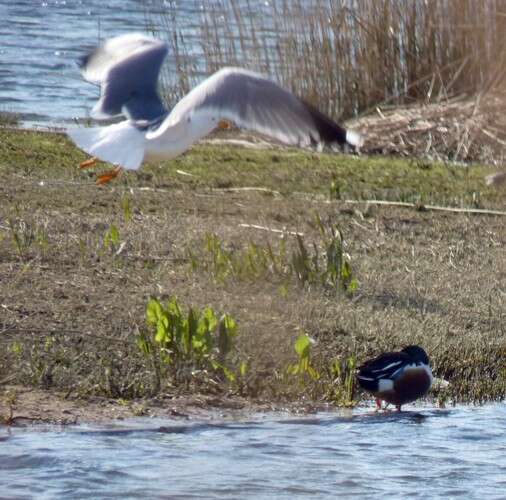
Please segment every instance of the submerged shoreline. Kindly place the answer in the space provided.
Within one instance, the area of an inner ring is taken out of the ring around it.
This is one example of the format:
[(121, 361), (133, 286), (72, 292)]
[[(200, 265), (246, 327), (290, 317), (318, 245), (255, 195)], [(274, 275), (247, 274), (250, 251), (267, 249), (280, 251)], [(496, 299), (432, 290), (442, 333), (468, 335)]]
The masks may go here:
[[(506, 333), (505, 329), (506, 229), (503, 216), (472, 213), (472, 209), (503, 211), (505, 192), (485, 186), (484, 177), (496, 169), (481, 165), (456, 166), (410, 158), (319, 154), (286, 148), (239, 147), (224, 141), (198, 146), (178, 159), (125, 175), (115, 184), (101, 189), (94, 185), (94, 174), (77, 168), (86, 157), (61, 134), (0, 128), (0, 243), (0, 346), (0, 420), (9, 423), (46, 421), (69, 423), (142, 415), (202, 414), (215, 407), (238, 413), (283, 408), (302, 412), (328, 405), (354, 405), (364, 397), (353, 388), (353, 368), (369, 356), (414, 342), (423, 345), (432, 360), (435, 374), (451, 384), (433, 395), (434, 404), (502, 400), (506, 394)], [(211, 307), (218, 314), (227, 313), (237, 322), (238, 332), (225, 362), (234, 377), (196, 368), (193, 359), (180, 360), (182, 371), (192, 366), (194, 373), (182, 376), (162, 365), (157, 393), (152, 358), (143, 354), (136, 343), (140, 332), (148, 332), (146, 306), (151, 296), (163, 302), (175, 296), (182, 309)], [(342, 282), (330, 283), (325, 272), (325, 253), (331, 228), (340, 229), (344, 255), (358, 288), (342, 291)], [(314, 339), (310, 362), (315, 372), (295, 373), (299, 359), (293, 345), (303, 333)], [(298, 233), (312, 260), (302, 268), (309, 274), (302, 281), (293, 259), (299, 250)], [(469, 210), (461, 213), (426, 210), (431, 205)], [(388, 204), (379, 205), (366, 201), (382, 200)]]

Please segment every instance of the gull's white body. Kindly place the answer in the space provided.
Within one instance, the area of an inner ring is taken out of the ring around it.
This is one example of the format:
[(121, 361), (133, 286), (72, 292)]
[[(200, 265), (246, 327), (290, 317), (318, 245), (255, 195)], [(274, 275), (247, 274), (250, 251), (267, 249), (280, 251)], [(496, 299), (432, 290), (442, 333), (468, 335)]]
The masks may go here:
[(81, 68), (85, 80), (101, 84), (101, 97), (92, 110), (92, 117), (100, 119), (122, 114), (128, 117), (125, 121), (105, 127), (80, 128), (68, 129), (68, 134), (79, 147), (91, 155), (128, 169), (138, 169), (144, 161), (170, 159), (182, 154), (193, 144), (213, 131), (223, 119), (237, 126), (264, 134), (284, 143), (304, 147), (343, 144), (359, 147), (362, 141), (357, 133), (346, 130), (278, 85), (253, 72), (238, 68), (224, 68), (202, 82), (176, 104), (168, 114), (156, 91), (158, 74), (168, 49), (163, 42), (140, 34), (128, 34), (111, 39), (83, 59)]
[(192, 113), (187, 113), (177, 120), (171, 123), (171, 114), (162, 124), (159, 128), (152, 132), (147, 132), (145, 135), (146, 161), (170, 159), (174, 158), (185, 152), (197, 141), (206, 136), (216, 128), (220, 120), (217, 113), (206, 112), (202, 112), (192, 117)]

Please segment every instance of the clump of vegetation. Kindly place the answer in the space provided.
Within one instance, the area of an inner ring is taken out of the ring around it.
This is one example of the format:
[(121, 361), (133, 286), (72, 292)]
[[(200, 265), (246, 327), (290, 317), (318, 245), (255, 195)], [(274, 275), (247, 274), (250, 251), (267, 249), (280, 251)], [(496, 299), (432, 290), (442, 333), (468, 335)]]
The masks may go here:
[(357, 364), (355, 355), (351, 355), (342, 359), (334, 359), (329, 366), (328, 374), (332, 382), (328, 385), (329, 391), (326, 395), (326, 399), (331, 400), (339, 406), (353, 406), (358, 403), (355, 398), (356, 378), (356, 372)]
[(27, 218), (17, 217), (12, 217), (7, 220), (7, 227), (8, 227), (12, 243), (17, 255), (21, 259), (26, 259), (33, 248), (35, 248), (43, 252), (47, 250), (49, 242), (47, 232), (45, 226)]
[[(350, 257), (344, 250), (344, 239), (341, 231), (337, 225), (329, 221), (325, 226), (317, 212), (315, 219), (318, 228), (322, 239), (325, 254), (323, 259), (318, 258), (318, 252), (317, 247), (313, 245), (315, 256), (311, 259), (313, 262), (313, 274), (319, 277), (323, 285), (336, 290), (340, 289), (349, 294), (355, 293), (358, 289), (359, 283), (352, 270)], [(307, 262), (308, 253), (304, 249), (299, 240), (299, 256), (303, 258), (303, 262)], [(323, 265), (320, 265), (320, 260), (323, 260)]]
[(114, 224), (111, 224), (104, 236), (103, 243), (103, 249), (111, 253), (111, 254), (117, 252), (119, 248), (120, 242), (120, 235), (118, 227)]
[(194, 381), (216, 384), (220, 381), (234, 382), (236, 378), (234, 371), (227, 366), (227, 356), (232, 349), (234, 339), (237, 334), (237, 324), (231, 316), (224, 314), (220, 316), (210, 307), (200, 310), (190, 307), (187, 312), (183, 311), (176, 298), (172, 298), (164, 306), (159, 300), (152, 298), (147, 305), (146, 318), (149, 330), (141, 332), (136, 340), (143, 354), (151, 359), (155, 379), (154, 392), (159, 392), (163, 380), (174, 385), (188, 385)]
[(356, 358), (354, 354), (338, 359), (319, 356), (313, 354), (312, 347), (317, 343), (308, 334), (302, 334), (295, 340), (294, 349), (297, 355), (297, 362), (287, 366), (286, 371), (287, 379), (284, 386), (292, 380), (296, 381), (297, 391), (308, 396), (315, 401), (321, 399), (332, 402), (340, 406), (354, 406), (358, 403), (355, 398), (356, 370)]
[(286, 239), (282, 239), (278, 249), (274, 250), (270, 243), (263, 245), (250, 242), (245, 249), (227, 249), (224, 243), (216, 234), (209, 233), (205, 235), (201, 249), (196, 251), (191, 248), (188, 251), (191, 269), (193, 271), (203, 270), (211, 274), (216, 281), (224, 282), (231, 278), (241, 280), (251, 280), (265, 278), (270, 275), (281, 277), (286, 273)]
[(15, 127), (19, 125), (20, 123), (20, 116), (18, 113), (3, 111), (0, 110), (0, 127)]
[(4, 394), (2, 395), (6, 403), (8, 413), (6, 415), (0, 414), (0, 424), (6, 425), (10, 425), (14, 423), (15, 419), (14, 414), (15, 406), (17, 398), (17, 393), (13, 390), (9, 390)]
[(298, 357), (298, 362), (295, 364), (290, 364), (287, 368), (287, 372), (292, 375), (297, 375), (303, 377), (308, 376), (313, 380), (318, 380), (321, 376), (311, 363), (311, 345), (313, 341), (306, 333), (297, 338), (294, 347)]
[(189, 250), (191, 269), (195, 271), (202, 269), (210, 273), (216, 281), (224, 282), (229, 279), (246, 280), (272, 280), (281, 283), (285, 290), (292, 281), (303, 287), (319, 285), (328, 290), (341, 291), (351, 295), (358, 290), (359, 283), (352, 270), (349, 255), (344, 252), (344, 241), (343, 236), (337, 225), (331, 223), (324, 225), (318, 213), (314, 219), (320, 233), (321, 241), (306, 243), (302, 235), (295, 233), (295, 244), (288, 249), (289, 234), (284, 234), (276, 249), (268, 242), (263, 245), (250, 241), (244, 249), (230, 248), (228, 250), (216, 234), (206, 234), (202, 251)]
[(271, 0), (262, 4), (236, 0), (202, 1), (200, 35), (189, 34), (186, 18), (174, 3), (151, 1), (144, 3), (150, 29), (163, 28), (157, 36), (167, 36), (177, 64), (165, 73), (165, 89), (170, 101), (178, 99), (189, 90), (203, 73), (209, 73), (227, 65), (246, 65), (269, 75), (332, 116), (353, 116), (383, 101), (391, 103), (410, 103), (414, 100), (425, 102), (478, 91), (504, 81), (504, 72), (498, 70), (504, 60), (503, 37), (505, 24), (502, 0), (468, 0), (413, 2), (354, 0), (336, 0), (332, 2)]

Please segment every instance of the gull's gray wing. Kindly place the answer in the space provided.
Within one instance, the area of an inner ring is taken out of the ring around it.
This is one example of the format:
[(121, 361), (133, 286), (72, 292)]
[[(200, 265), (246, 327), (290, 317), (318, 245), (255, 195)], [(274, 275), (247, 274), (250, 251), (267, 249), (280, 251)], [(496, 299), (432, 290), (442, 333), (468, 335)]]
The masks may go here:
[(101, 97), (92, 110), (92, 117), (100, 119), (122, 114), (134, 120), (145, 120), (150, 121), (159, 117), (167, 112), (157, 92), (157, 82), (161, 66), (168, 51), (166, 44), (153, 38), (140, 34), (127, 34), (110, 39), (81, 59), (80, 66), (84, 78), (88, 81), (101, 84)]
[(170, 127), (184, 120), (197, 123), (200, 117), (209, 117), (213, 120), (227, 119), (233, 122), (239, 127), (259, 132), (288, 144), (300, 146), (346, 144), (357, 146), (361, 144), (360, 136), (354, 132), (348, 131), (317, 110), (277, 84), (253, 72), (238, 68), (224, 68), (204, 81), (196, 87), (176, 105), (164, 123), (156, 130), (147, 135), (148, 139), (154, 139), (162, 135)]

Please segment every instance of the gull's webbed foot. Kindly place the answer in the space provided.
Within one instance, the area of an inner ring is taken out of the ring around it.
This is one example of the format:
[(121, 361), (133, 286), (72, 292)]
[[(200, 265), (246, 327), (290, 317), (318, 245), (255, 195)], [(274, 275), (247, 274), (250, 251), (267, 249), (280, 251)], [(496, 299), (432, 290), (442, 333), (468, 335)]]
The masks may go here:
[(96, 184), (99, 185), (107, 184), (108, 183), (120, 175), (122, 171), (122, 168), (118, 166), (113, 169), (97, 176)]
[(91, 168), (95, 166), (97, 162), (97, 158), (95, 157), (93, 157), (80, 163), (79, 168), (83, 169), (87, 168)]

